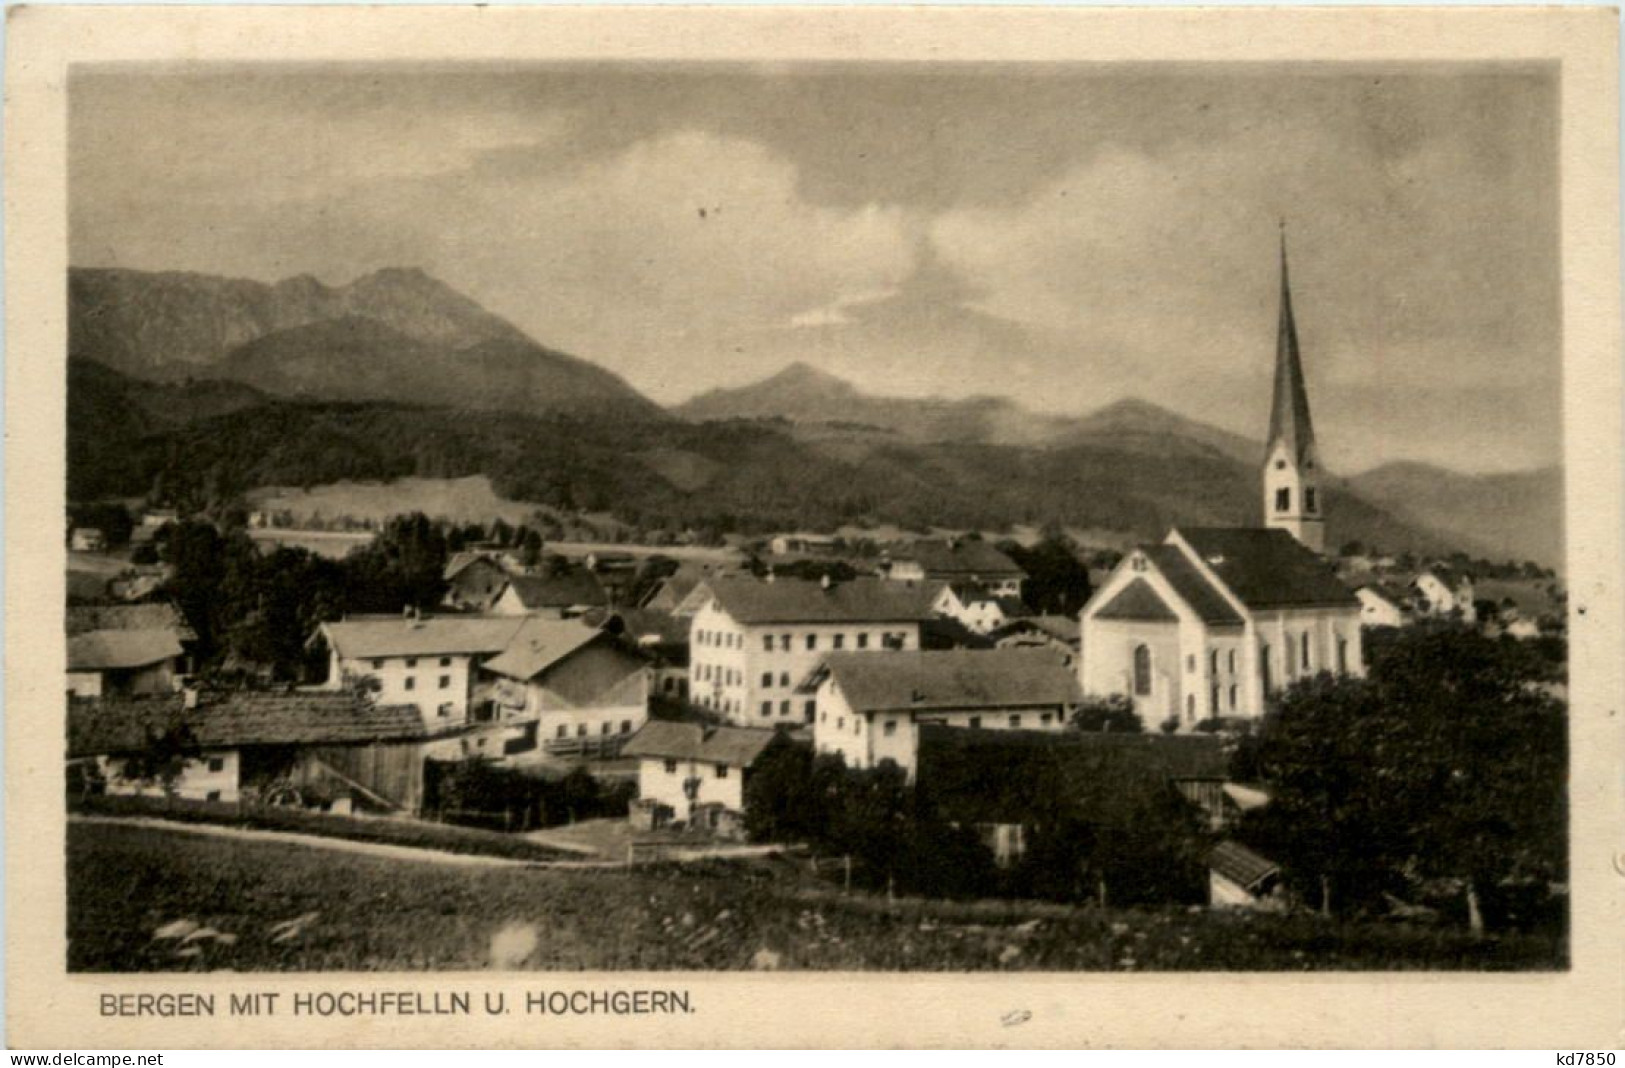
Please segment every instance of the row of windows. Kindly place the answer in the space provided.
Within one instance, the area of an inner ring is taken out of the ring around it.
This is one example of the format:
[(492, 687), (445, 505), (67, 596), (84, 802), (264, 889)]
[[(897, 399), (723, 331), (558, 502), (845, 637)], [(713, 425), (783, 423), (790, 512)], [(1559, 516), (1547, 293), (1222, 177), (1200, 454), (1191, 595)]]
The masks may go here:
[[(386, 659), (371, 659), (371, 667), (376, 670), (382, 670), (386, 665)], [(409, 669), (418, 667), (418, 658), (413, 658), (405, 658), (404, 666)], [(443, 656), (439, 658), (439, 667), (450, 667), (453, 659), (448, 656)]]
[[(714, 777), (717, 779), (724, 779), (728, 778), (729, 770), (729, 766), (725, 764), (718, 764), (714, 766)], [(675, 774), (678, 770), (678, 761), (675, 759), (666, 759), (664, 763), (664, 767), (667, 774)]]
[(742, 681), (742, 676), (740, 672), (733, 668), (706, 663), (698, 666), (698, 682), (719, 682), (725, 685), (739, 685)]
[[(1217, 675), (1220, 671), (1221, 662), (1225, 664), (1230, 674), (1235, 674), (1237, 669), (1237, 650), (1230, 649), (1222, 662), (1219, 650), (1211, 650), (1209, 656), (1209, 666), (1210, 674)], [(1186, 667), (1187, 673), (1194, 673), (1196, 669), (1196, 655), (1188, 654), (1186, 658)]]
[[(1133, 654), (1133, 690), (1138, 697), (1152, 694), (1152, 655), (1149, 646), (1142, 644), (1135, 647)], [(1306, 631), (1296, 637), (1297, 667), (1306, 675), (1313, 669), (1311, 634)], [(1271, 670), (1271, 647), (1267, 644), (1260, 647), (1260, 668), (1265, 691), (1272, 689)], [(1335, 642), (1336, 671), (1341, 674), (1348, 673), (1347, 639), (1337, 635)], [(1209, 656), (1213, 672), (1217, 673), (1219, 661), (1218, 651), (1212, 651)], [(1283, 664), (1290, 678), (1293, 672), (1294, 661), (1289, 653)], [(1236, 654), (1233, 649), (1226, 655), (1231, 673), (1235, 671)], [(1187, 671), (1194, 671), (1194, 656), (1187, 655)], [(1216, 697), (1213, 703), (1216, 711), (1218, 703)], [(1230, 707), (1236, 707), (1233, 700)]]
[(702, 630), (695, 635), (695, 643), (701, 646), (708, 646), (726, 648), (743, 648), (743, 637), (736, 633), (730, 633)]
[[(761, 716), (768, 717), (773, 716), (773, 701), (763, 701), (760, 706)], [(814, 713), (815, 703), (812, 699), (804, 703), (804, 714), (808, 722), (811, 722)], [(779, 702), (778, 714), (785, 717), (791, 713), (791, 703), (788, 699)]]
[[(1291, 488), (1277, 488), (1275, 506), (1277, 512), (1285, 513), (1291, 511)], [(1316, 500), (1316, 491), (1314, 487), (1305, 487), (1304, 496), (1305, 512), (1309, 514), (1315, 513), (1317, 505)]]
[[(883, 722), (883, 736), (890, 737), (896, 734), (897, 720), (888, 719)], [(1021, 729), (1024, 717), (1019, 714), (1011, 714), (1007, 719), (1009, 729)], [(1052, 713), (1042, 713), (1039, 717), (1040, 726), (1050, 726), (1054, 718)], [(969, 717), (967, 726), (974, 729), (981, 729), (982, 721), (980, 716)], [(854, 716), (853, 723), (853, 734), (861, 734), (862, 720)], [(836, 719), (836, 730), (841, 731), (845, 729), (845, 716)], [(828, 712), (819, 714), (819, 723), (827, 724), (829, 717)], [(812, 711), (809, 703), (809, 719)]]
[[(557, 727), (555, 737), (560, 740), (569, 737), (569, 724), (561, 724)], [(618, 733), (625, 734), (631, 733), (632, 728), (632, 722), (628, 720), (621, 720)], [(584, 723), (577, 723), (575, 733), (576, 737), (586, 737), (588, 733), (588, 725)], [(611, 735), (613, 724), (607, 720), (600, 724), (600, 735)]]
[[(416, 677), (412, 676), (406, 676), (403, 681), (403, 690), (412, 691), (416, 689)], [(451, 689), (451, 676), (447, 675), (441, 675), (438, 679), (438, 689)]]

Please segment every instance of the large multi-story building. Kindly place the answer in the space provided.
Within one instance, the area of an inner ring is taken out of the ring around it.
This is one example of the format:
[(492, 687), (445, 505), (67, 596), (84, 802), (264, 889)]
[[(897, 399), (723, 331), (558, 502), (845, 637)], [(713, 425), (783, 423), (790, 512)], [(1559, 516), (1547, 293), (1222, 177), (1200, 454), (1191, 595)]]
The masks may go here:
[(825, 656), (833, 652), (876, 652), (919, 649), (921, 622), (931, 617), (930, 599), (936, 588), (867, 578), (831, 583), (784, 579), (745, 578), (716, 578), (705, 583), (706, 598), (690, 626), (690, 692), (692, 701), (741, 725), (757, 726), (811, 722), (816, 708), (813, 696), (796, 692)]

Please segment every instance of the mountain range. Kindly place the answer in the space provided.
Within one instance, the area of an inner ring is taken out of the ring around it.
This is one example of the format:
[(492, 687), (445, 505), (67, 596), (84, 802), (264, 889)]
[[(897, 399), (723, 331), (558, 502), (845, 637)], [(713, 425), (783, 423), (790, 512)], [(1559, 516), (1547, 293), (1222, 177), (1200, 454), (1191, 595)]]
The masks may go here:
[[(192, 274), (77, 269), (70, 273), (70, 492), (79, 495), (146, 493), (157, 479), (167, 486), (207, 481), (197, 492), (240, 492), (267, 484), (317, 484), (338, 479), (485, 474), (509, 497), (565, 507), (603, 508), (645, 522), (754, 526), (820, 525), (866, 518), (925, 526), (1058, 522), (1131, 539), (1157, 537), (1170, 523), (1256, 523), (1259, 443), (1139, 400), (1125, 400), (1075, 418), (1033, 413), (1009, 398), (921, 399), (878, 397), (802, 362), (755, 384), (703, 394), (666, 412), (607, 370), (537, 343), (470, 299), (417, 270), (387, 269), (335, 288), (306, 276), (271, 285)], [(1441, 550), (1561, 562), (1561, 471), (1481, 477), (1404, 463), (1326, 486), (1333, 542), (1355, 538), (1390, 549)]]

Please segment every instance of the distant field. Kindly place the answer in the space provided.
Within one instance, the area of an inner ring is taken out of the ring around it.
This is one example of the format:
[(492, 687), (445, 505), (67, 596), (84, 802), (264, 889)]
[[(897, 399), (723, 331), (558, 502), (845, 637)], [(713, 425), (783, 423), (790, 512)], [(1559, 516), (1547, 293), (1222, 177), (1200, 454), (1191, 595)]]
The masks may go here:
[(338, 559), (373, 540), (374, 533), (362, 531), (330, 531), (295, 529), (254, 528), (248, 531), (251, 538), (265, 551), (271, 551), (267, 546), (276, 546), (305, 549), (317, 555)]
[(499, 517), (514, 525), (525, 522), (540, 506), (507, 500), (494, 493), (489, 478), (483, 475), (452, 479), (408, 478), (386, 483), (341, 482), (304, 489), (293, 487), (263, 487), (248, 494), (253, 507), (270, 511), (290, 510), (300, 523), (314, 516), (383, 520), (394, 515), (419, 511), (431, 517), (442, 517), (462, 523), (472, 522), (487, 523)]
[[(1527, 936), (1473, 940), (1463, 934), (1389, 925), (1340, 925), (1309, 917), (1255, 917), (1205, 912), (1072, 909), (1051, 905), (887, 901), (871, 895), (841, 896), (789, 861), (732, 862), (622, 871), (450, 868), (401, 860), (342, 855), (295, 845), (217, 840), (152, 828), (75, 824), (68, 827), (68, 958), (73, 971), (459, 970), (497, 968), (564, 970), (818, 969), (939, 970), (1202, 970), (1415, 969), (1532, 970), (1562, 967), (1566, 950), (1550, 940)], [(154, 935), (181, 920), (192, 941)]]

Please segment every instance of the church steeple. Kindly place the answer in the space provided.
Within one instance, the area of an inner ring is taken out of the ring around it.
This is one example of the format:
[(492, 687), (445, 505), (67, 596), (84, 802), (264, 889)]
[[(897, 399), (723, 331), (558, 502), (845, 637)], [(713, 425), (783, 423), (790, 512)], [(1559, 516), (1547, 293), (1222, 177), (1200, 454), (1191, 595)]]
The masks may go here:
[(1291, 297), (1284, 219), (1280, 239), (1280, 307), (1272, 405), (1263, 476), (1265, 526), (1287, 530), (1306, 546), (1319, 553), (1324, 550), (1324, 522), (1319, 497), (1317, 457)]
[(1292, 305), (1286, 242), (1285, 224), (1283, 219), (1280, 234), (1280, 301), (1277, 348), (1273, 397), (1268, 438), (1271, 449), (1278, 442), (1285, 442), (1300, 463), (1305, 453), (1313, 444), (1314, 438)]

